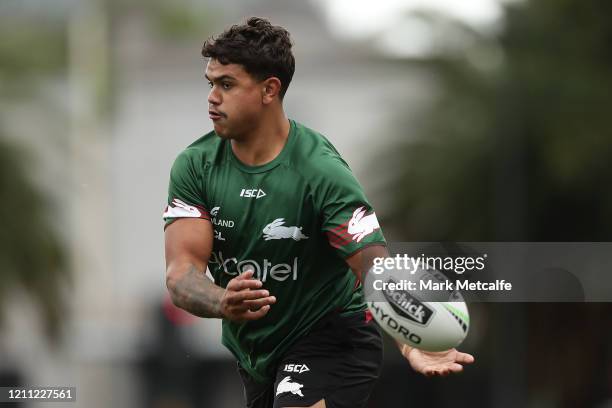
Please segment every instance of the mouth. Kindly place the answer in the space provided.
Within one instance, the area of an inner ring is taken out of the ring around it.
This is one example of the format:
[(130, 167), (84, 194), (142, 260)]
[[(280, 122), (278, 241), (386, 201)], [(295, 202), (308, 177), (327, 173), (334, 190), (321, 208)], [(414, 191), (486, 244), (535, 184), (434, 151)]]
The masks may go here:
[(209, 118), (213, 121), (219, 120), (220, 119), (224, 117), (224, 115), (216, 111), (210, 110), (209, 111)]

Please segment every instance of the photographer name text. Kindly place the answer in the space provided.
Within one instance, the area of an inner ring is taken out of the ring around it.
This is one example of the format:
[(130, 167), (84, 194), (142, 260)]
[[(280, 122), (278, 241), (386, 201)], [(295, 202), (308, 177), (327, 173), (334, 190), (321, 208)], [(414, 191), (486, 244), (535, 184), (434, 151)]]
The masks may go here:
[(373, 280), (373, 288), (378, 291), (385, 291), (406, 290), (413, 291), (417, 290), (424, 291), (453, 291), (457, 290), (478, 291), (512, 291), (512, 283), (498, 279), (494, 281), (475, 281), (463, 280), (447, 281), (421, 280), (417, 282), (409, 280), (391, 281), (385, 281), (381, 279)]

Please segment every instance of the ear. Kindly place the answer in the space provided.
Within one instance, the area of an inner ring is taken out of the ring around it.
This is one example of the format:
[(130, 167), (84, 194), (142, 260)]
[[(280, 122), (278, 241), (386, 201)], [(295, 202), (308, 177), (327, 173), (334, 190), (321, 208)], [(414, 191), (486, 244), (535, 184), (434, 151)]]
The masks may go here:
[(360, 219), (365, 211), (363, 207), (360, 207), (355, 210), (354, 210), (353, 214), (353, 218), (358, 219)]
[(262, 90), (262, 100), (263, 104), (269, 104), (273, 102), (277, 96), (279, 96), (281, 88), (281, 81), (276, 77), (271, 77), (261, 82)]

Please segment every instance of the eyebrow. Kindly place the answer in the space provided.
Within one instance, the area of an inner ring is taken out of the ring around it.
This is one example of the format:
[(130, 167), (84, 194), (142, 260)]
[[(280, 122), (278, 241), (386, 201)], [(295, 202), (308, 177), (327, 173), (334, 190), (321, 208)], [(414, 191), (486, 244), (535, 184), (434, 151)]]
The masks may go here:
[(229, 75), (222, 75), (217, 78), (215, 78), (211, 79), (205, 72), (205, 78), (210, 81), (212, 82), (216, 82), (226, 80), (235, 80), (237, 79)]

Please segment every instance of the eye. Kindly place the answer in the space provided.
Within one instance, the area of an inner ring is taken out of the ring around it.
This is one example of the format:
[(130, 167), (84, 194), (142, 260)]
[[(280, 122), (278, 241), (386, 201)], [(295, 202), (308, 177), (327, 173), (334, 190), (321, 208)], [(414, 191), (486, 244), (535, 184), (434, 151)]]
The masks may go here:
[(231, 84), (226, 82), (222, 83), (223, 90), (224, 89), (226, 89), (227, 90), (231, 88)]
[(210, 81), (208, 81), (208, 85), (210, 89), (211, 88), (213, 87), (213, 83)]

